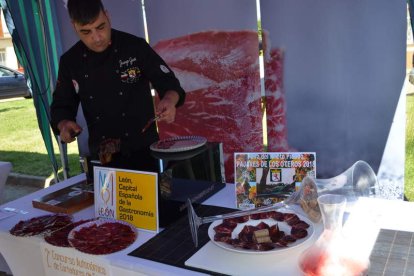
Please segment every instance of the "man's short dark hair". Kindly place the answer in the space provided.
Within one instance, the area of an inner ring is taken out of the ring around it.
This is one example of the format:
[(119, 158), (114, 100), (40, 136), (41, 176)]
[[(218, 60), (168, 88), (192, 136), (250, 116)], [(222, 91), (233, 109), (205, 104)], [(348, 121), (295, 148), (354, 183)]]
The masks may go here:
[(99, 15), (100, 11), (104, 11), (104, 7), (101, 0), (68, 0), (67, 5), (69, 15), (71, 20), (81, 25), (85, 25), (90, 23), (94, 21)]

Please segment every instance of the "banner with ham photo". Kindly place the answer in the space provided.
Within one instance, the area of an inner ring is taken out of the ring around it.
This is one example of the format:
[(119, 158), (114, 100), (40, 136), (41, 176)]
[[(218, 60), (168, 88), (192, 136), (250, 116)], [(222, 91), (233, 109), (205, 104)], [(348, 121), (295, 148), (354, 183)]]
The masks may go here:
[(189, 136), (194, 135), (206, 137), (209, 142), (223, 142), (226, 182), (233, 182), (234, 164), (233, 153), (244, 151), (254, 152), (263, 151), (263, 135), (260, 79), (259, 68), (259, 42), (257, 28), (256, 2), (248, 0), (212, 0), (208, 1), (196, 0), (162, 0), (145, 2), (145, 7), (150, 43), (176, 74), (186, 92), (186, 103), (177, 110), (176, 121), (172, 124), (159, 123), (160, 135), (162, 139), (174, 136)]

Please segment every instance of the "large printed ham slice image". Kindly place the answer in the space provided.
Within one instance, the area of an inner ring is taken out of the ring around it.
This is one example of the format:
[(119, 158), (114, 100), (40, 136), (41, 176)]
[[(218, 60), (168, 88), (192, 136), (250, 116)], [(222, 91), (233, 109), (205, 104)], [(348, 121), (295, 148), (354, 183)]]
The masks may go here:
[[(226, 182), (234, 182), (234, 152), (259, 152), (264, 150), (263, 143), (263, 133), (259, 66), (259, 47), (257, 31), (205, 31), (158, 42), (153, 48), (163, 58), (176, 74), (186, 92), (186, 103), (177, 110), (176, 120), (173, 124), (159, 123), (160, 138), (164, 139), (175, 136), (183, 136), (196, 135), (206, 137), (209, 142), (223, 142)], [(265, 92), (271, 95), (271, 101), (267, 105), (273, 108), (278, 106), (283, 107), (272, 113), (271, 119), (277, 118), (277, 122), (271, 126), (276, 138), (270, 140), (274, 143), (286, 145), (286, 131), (284, 115), (278, 112), (284, 112), (284, 99), (281, 91), (275, 91), (280, 89), (277, 76), (266, 77), (268, 83), (273, 84), (270, 91)], [(281, 72), (280, 61), (271, 72)], [(272, 60), (266, 60), (267, 64), (272, 64)], [(271, 59), (271, 55), (267, 52), (266, 56)]]
[(283, 87), (283, 52), (279, 49), (272, 49), (269, 51), (265, 51), (264, 62), (265, 76), (264, 74), (265, 84), (266, 106), (267, 125), (268, 145), (268, 152), (275, 152), (292, 151), (288, 144), (287, 136), (286, 113), (286, 108)]

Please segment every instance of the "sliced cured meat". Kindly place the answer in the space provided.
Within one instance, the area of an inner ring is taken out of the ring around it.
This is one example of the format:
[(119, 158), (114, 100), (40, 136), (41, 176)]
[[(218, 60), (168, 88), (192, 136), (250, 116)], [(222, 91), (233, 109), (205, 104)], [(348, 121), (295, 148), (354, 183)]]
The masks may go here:
[(214, 226), (214, 231), (217, 233), (224, 234), (228, 234), (232, 235), (231, 234), (236, 226), (237, 226), (237, 224), (233, 226), (231, 226), (227, 225), (223, 223), (219, 225), (218, 224), (215, 228)]
[(260, 213), (260, 217), (261, 219), (265, 219), (269, 218), (270, 214), (269, 213), (271, 212), (262, 212), (264, 213)]
[(270, 213), (269, 216), (275, 220), (278, 221), (284, 221), (284, 214), (281, 212), (275, 211), (271, 211), (273, 212), (268, 212)]
[(70, 232), (68, 240), (71, 246), (82, 252), (97, 255), (113, 253), (122, 250), (126, 248), (136, 240), (137, 234), (136, 229), (132, 226), (122, 221), (102, 220), (83, 224), (75, 228)]
[(283, 238), (284, 233), (282, 230), (281, 232), (277, 224), (275, 224), (269, 228), (269, 234), (272, 241), (274, 242), (278, 241), (282, 236)]
[[(239, 218), (233, 218), (225, 220), (220, 224), (216, 225), (213, 229), (215, 231), (214, 236), (210, 236), (214, 241), (223, 242), (237, 248), (259, 251), (265, 251), (272, 250), (276, 248), (284, 248), (297, 241), (308, 236), (307, 230), (310, 226), (307, 222), (300, 220), (300, 217), (293, 213), (286, 213), (274, 211), (266, 212), (264, 216), (266, 218), (258, 222), (250, 217), (251, 221), (245, 222), (245, 218), (241, 219), (242, 222), (236, 222)], [(276, 218), (282, 221), (275, 224), (273, 220), (272, 219)], [(286, 233), (279, 228), (279, 224), (281, 224), (283, 229), (290, 232)], [(288, 222), (295, 223), (293, 226), (288, 224)], [(239, 231), (237, 235), (235, 235), (234, 231)], [(255, 214), (259, 216), (263, 214)], [(237, 238), (231, 238), (235, 236)]]
[(223, 233), (217, 232), (214, 237), (214, 240), (217, 241), (228, 243), (230, 242), (231, 238), (231, 232), (230, 234), (226, 233)]
[(295, 214), (291, 213), (285, 213), (284, 216), (284, 221), (290, 225), (291, 226), (292, 226), (297, 223), (301, 221), (299, 217)]
[(262, 221), (263, 222), (260, 222), (257, 226), (256, 224), (257, 229), (260, 229), (258, 230), (263, 229), (269, 229), (270, 227), (269, 225)]
[(280, 240), (279, 240), (273, 244), (277, 245), (276, 246), (280, 247), (284, 248), (282, 247), (287, 247), (288, 245), (288, 243), (287, 242), (282, 240), (281, 238)]
[(249, 225), (245, 225), (241, 231), (240, 230), (240, 234), (250, 234), (254, 233), (254, 231), (260, 230), (255, 226)]
[(293, 227), (291, 230), (291, 235), (298, 239), (300, 239), (305, 237), (309, 234), (308, 233), (306, 229), (297, 228)]
[(283, 236), (280, 240), (281, 242), (292, 243), (296, 241), (298, 239), (296, 238), (292, 235), (287, 235)]
[(250, 216), (248, 215), (244, 216), (243, 216), (232, 218), (225, 219), (224, 218), (223, 223), (230, 223), (230, 224), (234, 223), (238, 224), (236, 223), (242, 223), (247, 222), (250, 218)]
[(157, 142), (156, 147), (159, 149), (169, 149), (177, 142), (173, 140), (161, 140)]
[(301, 220), (299, 220), (299, 221), (295, 223), (292, 227), (294, 228), (305, 229), (309, 228), (310, 226), (309, 224)]
[[(158, 42), (153, 48), (168, 64), (173, 70), (186, 92), (186, 101), (177, 113), (174, 124), (158, 123), (161, 139), (176, 136), (198, 135), (206, 137), (208, 141), (223, 142), (226, 182), (234, 182), (234, 152), (257, 152), (263, 150), (263, 134), (260, 78), (259, 61), (259, 45), (257, 32), (249, 30), (241, 31), (207, 31), (195, 33)], [(283, 59), (276, 52), (271, 54), (267, 41), (268, 33), (264, 33), (263, 40), (266, 64), (270, 69), (266, 71), (266, 95), (269, 99), (268, 109), (278, 107), (275, 111), (270, 110), (270, 120), (271, 126), (269, 138), (269, 145), (272, 149), (276, 146), (283, 151), (287, 151), (286, 126), (283, 89), (282, 91), (282, 77), (273, 74), (281, 74)]]
[(255, 213), (257, 214), (252, 214), (250, 215), (250, 219), (255, 220), (260, 220), (261, 218), (261, 214), (259, 213)]
[(55, 231), (64, 227), (71, 223), (72, 223), (72, 217), (66, 214), (55, 214), (51, 215), (46, 215), (32, 218), (28, 220), (23, 221), (19, 221), (14, 227), (10, 229), (10, 234), (17, 236), (31, 236), (45, 234)]
[(68, 236), (71, 230), (76, 227), (84, 223), (94, 220), (95, 219), (90, 219), (88, 220), (82, 220), (68, 224), (68, 225), (58, 230), (48, 234), (44, 237), (45, 241), (50, 244), (60, 247), (70, 247), (70, 245), (68, 241)]

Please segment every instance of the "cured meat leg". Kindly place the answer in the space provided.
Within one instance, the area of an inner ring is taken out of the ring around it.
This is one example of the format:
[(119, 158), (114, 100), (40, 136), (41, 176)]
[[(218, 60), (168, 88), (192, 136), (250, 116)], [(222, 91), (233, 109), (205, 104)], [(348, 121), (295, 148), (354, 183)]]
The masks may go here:
[[(174, 136), (180, 136), (197, 135), (206, 137), (208, 141), (223, 143), (226, 178), (227, 183), (234, 181), (234, 152), (258, 152), (264, 150), (262, 121), (263, 117), (259, 67), (259, 47), (257, 31), (244, 30), (242, 31), (206, 31), (162, 41), (154, 45), (154, 49), (158, 52), (174, 71), (186, 92), (186, 103), (178, 110), (175, 122), (171, 125), (159, 121), (160, 137), (164, 139)], [(273, 66), (266, 79), (269, 84), (267, 90), (268, 97), (272, 97), (267, 107), (272, 109), (276, 106), (284, 106), (282, 91), (279, 89), (281, 78), (270, 75), (281, 71), (281, 61), (275, 63), (274, 58), (279, 56), (268, 53), (266, 48), (265, 63)], [(280, 149), (287, 144), (285, 140), (286, 132), (283, 107), (271, 112), (272, 121), (278, 119), (271, 127), (272, 143), (281, 144)]]

